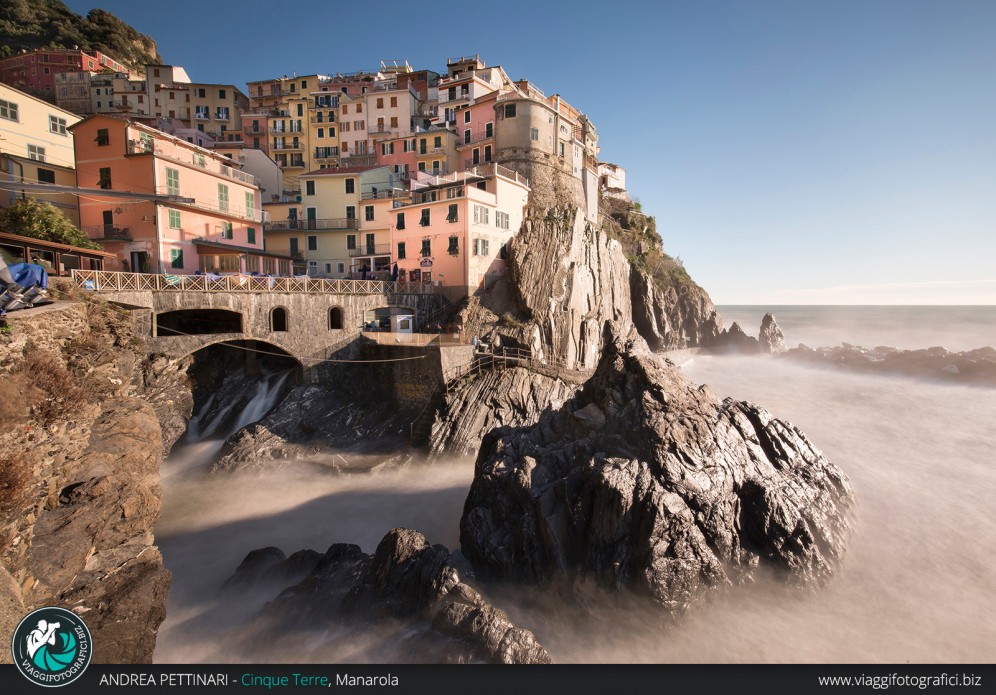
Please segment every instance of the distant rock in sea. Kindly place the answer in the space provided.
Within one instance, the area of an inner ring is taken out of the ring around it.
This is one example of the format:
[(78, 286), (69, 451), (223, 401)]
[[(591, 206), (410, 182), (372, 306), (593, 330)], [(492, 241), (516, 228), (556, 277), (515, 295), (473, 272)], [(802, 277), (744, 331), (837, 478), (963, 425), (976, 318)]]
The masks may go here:
[(915, 350), (901, 350), (895, 347), (881, 346), (869, 349), (842, 342), (841, 346), (813, 348), (801, 345), (784, 353), (784, 358), (804, 363), (842, 368), (853, 371), (882, 374), (901, 375), (990, 386), (996, 386), (996, 349), (990, 346), (962, 352), (951, 352), (940, 346)]

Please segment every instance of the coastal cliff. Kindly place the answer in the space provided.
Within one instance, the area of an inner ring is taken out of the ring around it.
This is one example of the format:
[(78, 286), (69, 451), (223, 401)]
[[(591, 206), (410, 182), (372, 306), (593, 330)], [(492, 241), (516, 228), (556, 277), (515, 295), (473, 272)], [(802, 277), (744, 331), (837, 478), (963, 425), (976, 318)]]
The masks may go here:
[(170, 577), (152, 535), (161, 507), (160, 465), (164, 453), (183, 432), (192, 403), (183, 365), (148, 361), (127, 312), (101, 302), (73, 300), (7, 318), (12, 331), (0, 344), (3, 419), (10, 425), (0, 437), (3, 500), (0, 545), (0, 626), (7, 638), (26, 611), (45, 605), (63, 605), (84, 618), (94, 636), (94, 660), (107, 663), (151, 662), (157, 628), (164, 618)]

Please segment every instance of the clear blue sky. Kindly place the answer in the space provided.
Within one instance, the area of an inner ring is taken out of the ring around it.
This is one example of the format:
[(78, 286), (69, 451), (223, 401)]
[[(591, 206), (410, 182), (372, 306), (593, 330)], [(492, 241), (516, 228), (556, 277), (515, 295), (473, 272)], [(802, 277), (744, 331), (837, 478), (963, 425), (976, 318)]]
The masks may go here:
[(474, 4), (244, 0), (174, 0), (168, 4), (115, 0), (69, 0), (66, 5), (82, 13), (97, 5), (156, 38), (165, 62), (184, 66), (194, 81), (235, 83), (292, 73), (324, 73), (375, 68), (381, 59), (406, 59), (415, 67), (444, 71), (447, 57), (478, 53), (489, 64), (501, 64), (513, 79), (527, 77), (549, 93), (558, 92), (592, 118), (600, 131), (602, 158), (626, 167), (630, 191), (656, 219), (667, 251), (682, 258), (689, 272), (719, 303), (758, 304), (831, 303), (996, 304), (996, 3), (991, 0), (882, 1), (614, 2), (497, 2)]

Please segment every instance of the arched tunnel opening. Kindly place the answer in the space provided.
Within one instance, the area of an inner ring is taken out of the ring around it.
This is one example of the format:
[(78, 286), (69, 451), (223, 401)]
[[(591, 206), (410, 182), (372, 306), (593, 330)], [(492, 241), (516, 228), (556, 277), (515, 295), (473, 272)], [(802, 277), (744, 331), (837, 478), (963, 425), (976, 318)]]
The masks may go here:
[(187, 374), (191, 383), (193, 399), (192, 419), (189, 424), (188, 439), (212, 438), (226, 439), (244, 426), (260, 420), (279, 404), (293, 386), (302, 382), (304, 374), (302, 364), (280, 347), (262, 341), (246, 340), (232, 340), (212, 344), (193, 352)]
[(164, 312), (156, 315), (156, 334), (160, 336), (185, 335), (204, 335), (242, 332), (242, 314), (229, 310), (204, 308), (206, 309), (187, 309)]

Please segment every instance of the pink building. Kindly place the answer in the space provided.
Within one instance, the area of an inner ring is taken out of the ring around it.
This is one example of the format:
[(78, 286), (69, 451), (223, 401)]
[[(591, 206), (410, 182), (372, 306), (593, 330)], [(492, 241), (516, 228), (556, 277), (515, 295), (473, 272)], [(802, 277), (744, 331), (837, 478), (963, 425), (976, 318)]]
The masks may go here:
[(392, 171), (402, 180), (408, 180), (410, 172), (415, 172), (417, 167), (416, 144), (415, 138), (410, 135), (399, 136), (380, 141), (377, 145), (377, 166), (392, 166)]
[(112, 58), (97, 51), (87, 51), (79, 49), (51, 48), (40, 48), (29, 51), (25, 51), (0, 60), (0, 82), (23, 89), (31, 89), (55, 96), (55, 74), (70, 72), (82, 72), (97, 73), (107, 70), (127, 75), (128, 69)]
[(440, 177), (420, 176), (412, 182), (412, 203), (393, 208), (392, 235), (393, 252), (404, 279), (438, 282), (444, 295), (452, 301), (457, 301), (476, 292), (507, 272), (506, 243), (519, 231), (529, 192), (528, 182), (515, 172), (496, 165), (488, 165)]
[(72, 126), (75, 143), (77, 186), (99, 192), (79, 197), (81, 226), (88, 235), (118, 257), (121, 269), (134, 272), (205, 273), (259, 272), (266, 274), (290, 274), (290, 257), (263, 251), (263, 220), (259, 189), (255, 178), (236, 168), (230, 158), (147, 126), (119, 117), (97, 114)]

